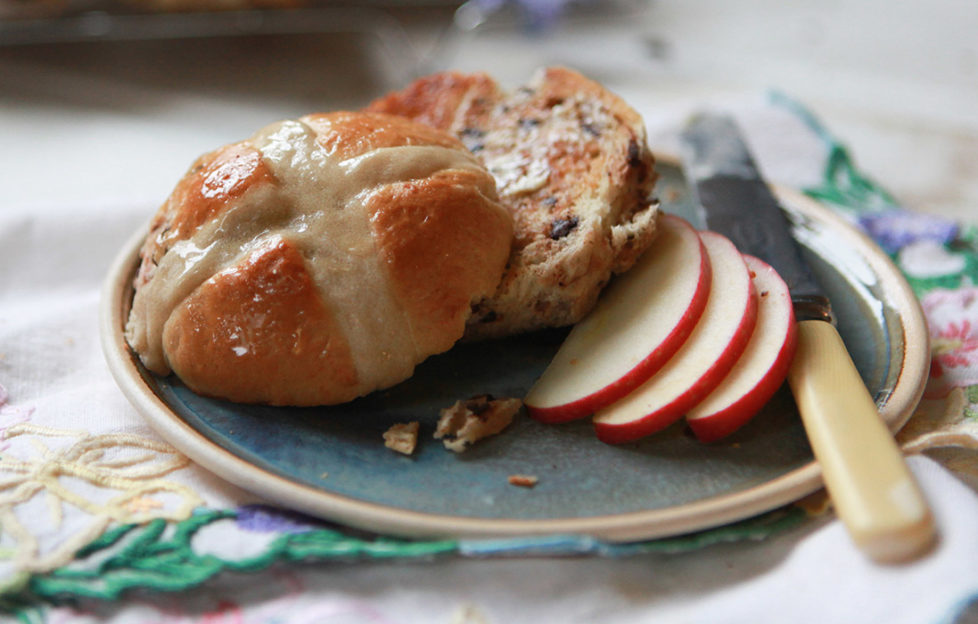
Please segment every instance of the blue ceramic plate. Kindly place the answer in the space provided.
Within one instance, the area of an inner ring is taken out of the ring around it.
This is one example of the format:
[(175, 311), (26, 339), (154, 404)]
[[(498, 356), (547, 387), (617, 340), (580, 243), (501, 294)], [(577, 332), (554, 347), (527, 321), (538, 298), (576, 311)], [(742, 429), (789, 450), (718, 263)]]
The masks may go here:
[[(746, 428), (719, 444), (698, 444), (681, 423), (639, 442), (612, 446), (597, 441), (588, 421), (546, 427), (523, 416), (502, 434), (485, 440), (461, 455), (448, 451), (431, 436), (441, 408), (475, 394), (523, 397), (561, 342), (564, 331), (550, 331), (509, 340), (463, 345), (423, 363), (410, 380), (352, 403), (331, 407), (297, 409), (241, 405), (195, 396), (174, 377), (160, 378), (145, 371), (127, 348), (121, 333), (132, 295), (130, 285), (142, 236), (137, 234), (121, 253), (107, 280), (102, 315), (103, 342), (111, 370), (123, 391), (160, 434), (198, 463), (227, 480), (279, 504), (356, 527), (408, 536), (487, 536), (577, 533), (617, 540), (645, 539), (682, 533), (730, 522), (789, 503), (821, 487), (820, 476), (790, 396), (784, 389)], [(895, 431), (906, 421), (921, 394), (927, 370), (927, 336), (922, 315), (911, 290), (885, 254), (833, 213), (799, 194), (777, 190), (795, 225), (795, 232), (837, 312), (840, 331), (887, 424)], [(664, 210), (695, 221), (679, 169), (665, 161), (658, 189)], [(421, 421), (419, 450), (408, 458), (383, 446), (382, 433), (393, 423), (411, 420)], [(540, 479), (533, 489), (510, 486), (507, 476), (526, 473)]]

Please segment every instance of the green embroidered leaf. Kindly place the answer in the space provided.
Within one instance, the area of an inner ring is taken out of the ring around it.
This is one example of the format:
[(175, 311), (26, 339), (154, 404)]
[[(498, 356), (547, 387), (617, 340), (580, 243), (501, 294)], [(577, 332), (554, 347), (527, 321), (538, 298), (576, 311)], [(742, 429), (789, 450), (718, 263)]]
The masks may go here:
[(337, 530), (322, 529), (278, 535), (259, 555), (237, 560), (226, 560), (210, 554), (200, 554), (194, 551), (190, 542), (200, 529), (223, 520), (234, 520), (236, 512), (228, 510), (206, 510), (197, 513), (189, 519), (178, 523), (155, 520), (142, 525), (128, 525), (115, 527), (81, 550), (73, 563), (49, 573), (31, 577), (23, 593), (55, 603), (77, 597), (113, 600), (132, 588), (142, 588), (160, 591), (180, 591), (196, 586), (224, 570), (248, 572), (265, 569), (273, 563), (286, 561), (349, 560), (368, 558), (426, 558), (456, 552), (458, 543), (450, 540), (415, 541), (386, 538), (358, 538), (348, 536)]
[[(200, 529), (221, 521), (236, 522), (236, 513), (228, 510), (201, 510), (189, 519), (178, 523), (155, 520), (143, 525), (127, 525), (114, 528), (84, 548), (72, 564), (51, 572), (31, 577), (20, 592), (6, 598), (9, 608), (40, 602), (56, 604), (80, 598), (115, 600), (133, 588), (169, 592), (186, 590), (199, 585), (223, 571), (256, 572), (280, 562), (353, 561), (368, 559), (431, 559), (448, 555), (479, 556), (527, 553), (526, 539), (480, 540), (408, 540), (377, 536), (356, 536), (325, 527), (278, 535), (265, 546), (258, 555), (232, 560), (194, 552), (191, 541)], [(762, 539), (797, 525), (807, 516), (800, 508), (788, 507), (724, 527), (668, 539), (622, 544), (609, 543), (580, 536), (557, 536), (554, 545), (563, 552), (589, 553), (610, 556), (627, 556), (646, 553), (679, 553), (695, 550), (718, 543)], [(538, 546), (542, 540), (533, 537)]]
[(974, 385), (966, 388), (965, 392), (967, 401), (964, 410), (965, 417), (971, 419), (978, 420), (978, 385)]
[(860, 173), (854, 164), (849, 152), (840, 144), (833, 140), (825, 167), (822, 185), (805, 189), (805, 193), (817, 200), (834, 205), (847, 211), (857, 214), (896, 208), (897, 204), (893, 197), (880, 186)]

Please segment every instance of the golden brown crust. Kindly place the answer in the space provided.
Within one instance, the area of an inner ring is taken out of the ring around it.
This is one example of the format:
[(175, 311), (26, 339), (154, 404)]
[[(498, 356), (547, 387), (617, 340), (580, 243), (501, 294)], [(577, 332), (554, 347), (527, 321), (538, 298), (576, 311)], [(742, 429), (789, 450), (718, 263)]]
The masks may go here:
[[(379, 253), (386, 263), (397, 298), (411, 319), (412, 333), (421, 348), (435, 352), (445, 351), (458, 339), (454, 332), (446, 332), (446, 327), (454, 327), (463, 332), (474, 301), (493, 293), (509, 253), (512, 235), (511, 221), (503, 211), (485, 211), (485, 198), (494, 195), (493, 181), (486, 173), (467, 170), (451, 170), (437, 173), (421, 181), (410, 181), (390, 185), (372, 195), (366, 204)], [(487, 266), (497, 270), (486, 271)]]
[(406, 118), (380, 113), (338, 111), (338, 112), (313, 114), (302, 117), (301, 120), (317, 132), (317, 141), (329, 154), (341, 159), (356, 157), (373, 149), (414, 145), (432, 145), (455, 149), (463, 147), (459, 141), (450, 135), (421, 124), (409, 122)]
[(503, 95), (493, 79), (484, 73), (465, 74), (458, 72), (448, 71), (420, 78), (400, 91), (391, 93), (372, 102), (368, 110), (406, 117), (433, 127), (448, 130), (467, 127), (468, 123), (482, 120)]
[[(150, 224), (150, 232), (141, 251), (144, 269), (155, 266), (164, 253), (177, 242), (189, 238), (203, 223), (216, 218), (233, 202), (254, 188), (275, 183), (274, 177), (256, 149), (245, 142), (237, 142), (222, 147), (200, 157), (180, 180)], [(139, 281), (144, 282), (150, 277), (146, 272), (140, 272)]]
[(243, 402), (301, 405), (340, 403), (406, 379), (420, 360), (449, 348), (463, 335), (473, 302), (492, 293), (502, 275), (512, 241), (512, 219), (498, 202), (493, 179), (454, 136), (404, 118), (374, 113), (337, 112), (269, 125), (247, 141), (227, 146), (202, 158), (185, 176), (157, 215), (145, 246), (126, 337), (147, 367), (160, 375), (173, 371), (197, 392)]
[(184, 302), (167, 321), (162, 338), (171, 368), (190, 388), (198, 392), (235, 401), (277, 404), (335, 403), (351, 400), (358, 395), (358, 377), (351, 358), (350, 349), (332, 313), (327, 309), (309, 275), (303, 257), (292, 244), (280, 239), (276, 244), (259, 249), (242, 262), (211, 277)]
[(515, 237), (507, 270), (496, 294), (480, 303), (467, 331), (470, 337), (496, 336), (576, 322), (593, 307), (599, 293), (612, 275), (629, 269), (654, 238), (656, 208), (650, 200), (655, 177), (641, 117), (620, 98), (576, 72), (562, 68), (546, 68), (527, 85), (512, 92), (503, 92), (484, 74), (443, 73), (421, 79), (401, 91), (376, 100), (367, 110), (403, 115), (448, 131), (458, 136), (495, 177), (501, 200), (514, 217)]

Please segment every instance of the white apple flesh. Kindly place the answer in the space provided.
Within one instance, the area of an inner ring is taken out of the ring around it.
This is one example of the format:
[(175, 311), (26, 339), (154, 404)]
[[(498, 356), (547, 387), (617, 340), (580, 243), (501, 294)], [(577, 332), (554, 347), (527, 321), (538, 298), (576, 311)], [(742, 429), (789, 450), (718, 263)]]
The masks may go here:
[(585, 417), (621, 398), (640, 385), (664, 365), (689, 337), (706, 307), (711, 279), (710, 261), (700, 237), (688, 222), (676, 216), (664, 214), (659, 219), (659, 232), (653, 247), (640, 258), (637, 264), (608, 287), (594, 309), (572, 329), (550, 364), (525, 398), (529, 415), (542, 422), (557, 423)]
[(602, 441), (613, 443), (628, 442), (664, 429), (681, 418), (689, 408), (698, 403), (717, 386), (734, 364), (745, 348), (755, 325), (757, 310), (757, 299), (753, 283), (742, 255), (728, 239), (714, 232), (700, 232), (700, 237), (706, 248), (712, 270), (710, 291), (705, 310), (688, 339), (660, 370), (632, 392), (596, 413), (593, 420), (596, 434)]
[(788, 287), (772, 267), (755, 257), (744, 256), (758, 295), (758, 313), (756, 326), (748, 343), (733, 369), (709, 395), (686, 414), (686, 421), (698, 439), (703, 442), (711, 442), (729, 435), (747, 423), (771, 398), (786, 378), (796, 348), (796, 328), (793, 307)]

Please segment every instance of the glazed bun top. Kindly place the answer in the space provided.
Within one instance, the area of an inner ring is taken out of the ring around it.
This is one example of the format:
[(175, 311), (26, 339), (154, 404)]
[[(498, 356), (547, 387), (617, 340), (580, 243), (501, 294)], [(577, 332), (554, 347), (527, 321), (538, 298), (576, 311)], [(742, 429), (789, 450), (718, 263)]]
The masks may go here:
[(513, 225), (510, 215), (498, 202), (494, 179), (461, 143), (451, 135), (404, 118), (378, 113), (335, 112), (279, 122), (260, 129), (251, 139), (228, 145), (201, 157), (182, 178), (154, 218), (142, 250), (126, 337), (148, 370), (161, 374), (174, 372), (196, 392), (236, 401), (289, 405), (341, 403), (406, 379), (425, 357), (447, 350), (462, 336), (473, 304), (492, 294), (500, 281), (512, 245)]

